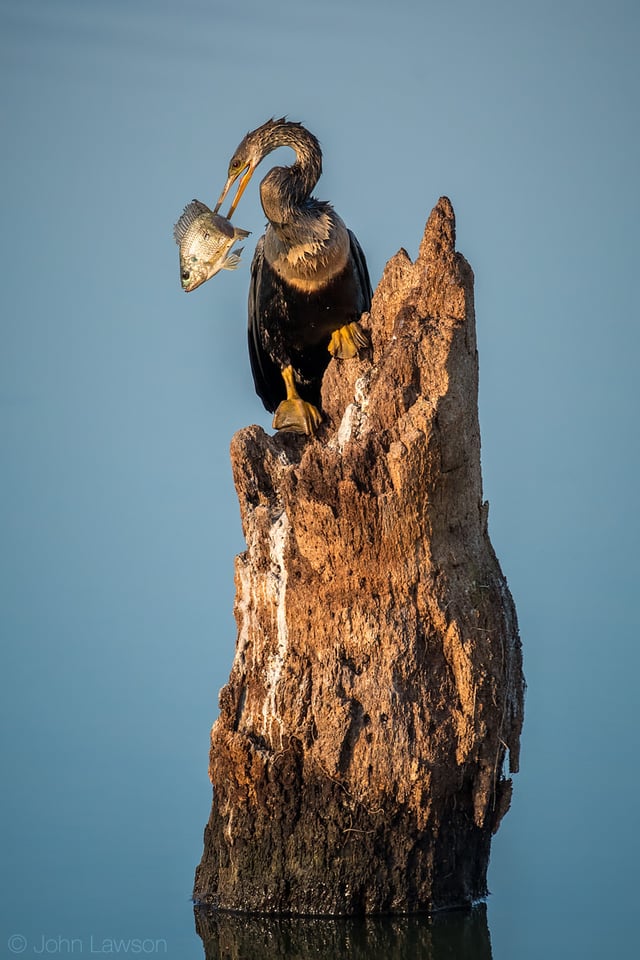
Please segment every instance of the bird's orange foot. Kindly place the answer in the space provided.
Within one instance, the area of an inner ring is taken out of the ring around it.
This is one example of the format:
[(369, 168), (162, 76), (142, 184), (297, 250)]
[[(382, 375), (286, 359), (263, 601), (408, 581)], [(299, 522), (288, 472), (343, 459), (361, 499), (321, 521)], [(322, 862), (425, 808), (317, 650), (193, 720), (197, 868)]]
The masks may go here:
[(368, 339), (366, 333), (358, 322), (354, 321), (334, 331), (328, 346), (328, 350), (333, 357), (341, 359), (350, 359), (357, 356), (360, 350), (364, 348), (368, 345)]
[(320, 423), (322, 418), (316, 407), (298, 397), (284, 400), (280, 403), (274, 415), (273, 422), (273, 428), (282, 431), (299, 433), (312, 436)]

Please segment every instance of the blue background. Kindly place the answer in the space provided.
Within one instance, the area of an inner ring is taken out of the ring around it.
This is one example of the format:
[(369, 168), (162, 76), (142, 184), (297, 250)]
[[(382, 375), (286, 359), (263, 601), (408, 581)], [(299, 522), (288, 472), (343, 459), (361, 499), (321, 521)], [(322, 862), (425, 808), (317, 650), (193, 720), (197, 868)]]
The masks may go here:
[(457, 212), (458, 246), (475, 269), (485, 495), (491, 503), (490, 534), (517, 603), (529, 686), (522, 758), (512, 809), (493, 844), (489, 914), (494, 958), (623, 955), (635, 930), (638, 848), (638, 414), (639, 10), (636, 0), (484, 0), (426, 0), (221, 3), (217, 0), (0, 0), (2, 259), (0, 376), (2, 719), (2, 949), (12, 933), (26, 936), (30, 952), (42, 936), (165, 938), (171, 956), (201, 956), (187, 903), (211, 801), (207, 773), (208, 734), (234, 653), (233, 556), (244, 548), (228, 458), (229, 439), (241, 425), (270, 422), (253, 392), (245, 345), (248, 264), (264, 222), (254, 181), (233, 219), (252, 232), (241, 269), (224, 273), (186, 298), (180, 287), (172, 225), (192, 196), (213, 203), (224, 182), (229, 157), (246, 131), (282, 113), (306, 123), (322, 142), (326, 168), (316, 194), (333, 202), (367, 252), (373, 284), (399, 246), (415, 257), (427, 216), (440, 195), (449, 195)]

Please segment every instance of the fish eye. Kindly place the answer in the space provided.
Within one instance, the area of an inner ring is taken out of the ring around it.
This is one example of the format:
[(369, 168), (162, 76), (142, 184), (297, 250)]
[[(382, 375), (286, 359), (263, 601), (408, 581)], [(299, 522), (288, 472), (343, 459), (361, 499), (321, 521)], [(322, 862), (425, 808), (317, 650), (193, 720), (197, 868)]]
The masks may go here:
[(181, 274), (181, 279), (187, 281), (185, 280), (189, 280), (190, 276), (190, 272), (187, 270), (183, 270)]

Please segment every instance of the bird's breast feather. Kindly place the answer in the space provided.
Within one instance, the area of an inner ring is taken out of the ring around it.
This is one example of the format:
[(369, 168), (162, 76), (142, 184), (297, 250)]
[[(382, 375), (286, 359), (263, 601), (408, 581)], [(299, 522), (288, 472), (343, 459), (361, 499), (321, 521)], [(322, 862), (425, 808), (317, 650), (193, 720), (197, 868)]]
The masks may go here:
[(339, 217), (335, 217), (326, 225), (329, 229), (300, 231), (295, 237), (290, 229), (286, 234), (270, 225), (266, 232), (264, 240), (264, 255), (271, 268), (286, 282), (302, 292), (311, 293), (326, 285), (343, 270), (348, 260), (350, 248), (348, 232)]

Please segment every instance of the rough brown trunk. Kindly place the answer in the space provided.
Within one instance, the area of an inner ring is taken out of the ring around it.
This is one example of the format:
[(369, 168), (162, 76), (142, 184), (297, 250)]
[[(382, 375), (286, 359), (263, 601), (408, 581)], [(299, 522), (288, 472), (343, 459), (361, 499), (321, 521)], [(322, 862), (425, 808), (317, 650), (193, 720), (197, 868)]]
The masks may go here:
[(402, 249), (387, 265), (365, 322), (372, 339), (368, 358), (331, 362), (323, 383), (324, 426), (315, 441), (289, 435), (269, 436), (256, 425), (238, 432), (230, 452), (248, 550), (236, 559), (237, 645), (231, 675), (220, 696), (220, 715), (212, 730), (210, 772), (214, 793), (203, 858), (196, 873), (194, 900), (226, 909), (303, 914), (348, 914), (429, 910), (468, 902), (485, 895), (491, 836), (508, 806), (512, 782), (502, 774), (507, 753), (511, 772), (517, 771), (524, 688), (515, 607), (487, 534), (487, 507), (482, 498), (477, 393), (478, 374), (471, 267), (455, 249), (455, 221), (450, 201), (442, 197), (430, 215), (415, 264)]

